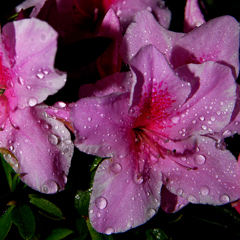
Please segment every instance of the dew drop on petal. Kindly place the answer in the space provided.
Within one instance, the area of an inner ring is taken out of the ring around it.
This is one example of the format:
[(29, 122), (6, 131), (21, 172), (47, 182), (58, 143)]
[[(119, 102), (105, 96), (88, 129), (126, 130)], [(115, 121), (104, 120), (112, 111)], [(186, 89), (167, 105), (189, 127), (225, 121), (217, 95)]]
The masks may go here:
[(32, 107), (36, 105), (38, 103), (36, 98), (32, 97), (28, 99), (28, 103), (30, 107)]
[(172, 117), (171, 120), (173, 123), (177, 124), (179, 122), (180, 118), (179, 116), (174, 116), (176, 117)]
[(197, 200), (195, 196), (193, 195), (189, 195), (187, 199), (188, 201), (192, 203), (196, 203)]
[(113, 171), (115, 173), (120, 173), (122, 170), (122, 166), (118, 163), (113, 163), (110, 167), (111, 171)]
[(232, 131), (230, 130), (225, 130), (222, 134), (222, 135), (224, 138), (229, 137), (232, 135)]
[(141, 174), (135, 173), (133, 177), (133, 181), (137, 184), (139, 184), (143, 183), (143, 176)]
[(183, 194), (183, 189), (179, 188), (176, 192), (177, 195), (179, 196)]
[(221, 140), (218, 140), (215, 144), (216, 149), (221, 150), (225, 150), (226, 148), (226, 144), (224, 140), (223, 139), (219, 139)]
[(48, 137), (48, 141), (53, 145), (55, 146), (59, 144), (60, 142), (60, 141), (59, 137), (53, 134), (50, 134)]
[(107, 200), (103, 197), (101, 196), (95, 199), (96, 208), (97, 207), (99, 209), (105, 209), (107, 206)]
[(42, 79), (43, 79), (45, 75), (41, 72), (40, 72), (36, 74), (37, 78)]
[(198, 156), (197, 154), (194, 158), (194, 162), (198, 165), (203, 165), (204, 164), (206, 160), (205, 156), (204, 156), (200, 154)]
[(45, 182), (41, 187), (41, 191), (44, 193), (52, 194), (57, 192), (58, 190), (58, 184), (53, 180), (49, 180)]
[(201, 187), (200, 190), (201, 195), (205, 196), (209, 195), (210, 191), (209, 187), (204, 185), (204, 186)]
[(25, 82), (23, 77), (19, 76), (18, 78), (18, 82), (20, 85), (24, 85)]
[(153, 217), (157, 212), (155, 209), (151, 208), (149, 208), (146, 213), (147, 217), (147, 219), (149, 219)]
[(115, 232), (114, 228), (112, 227), (107, 227), (106, 229), (105, 227), (104, 233), (108, 235), (109, 235)]
[(230, 202), (230, 197), (228, 195), (224, 194), (220, 196), (219, 199), (221, 203), (225, 204)]

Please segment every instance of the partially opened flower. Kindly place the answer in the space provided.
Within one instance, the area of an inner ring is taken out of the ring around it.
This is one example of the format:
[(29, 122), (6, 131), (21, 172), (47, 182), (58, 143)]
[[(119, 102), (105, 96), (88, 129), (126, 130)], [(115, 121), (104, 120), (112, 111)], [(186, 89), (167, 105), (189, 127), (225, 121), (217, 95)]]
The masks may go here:
[(176, 211), (189, 202), (206, 204), (219, 205), (238, 199), (240, 195), (240, 171), (235, 158), (229, 151), (220, 149), (216, 146), (216, 142), (206, 135), (214, 131), (220, 131), (229, 123), (236, 99), (236, 84), (230, 68), (226, 66), (211, 61), (200, 64), (189, 64), (173, 70), (168, 63), (163, 54), (151, 45), (142, 48), (130, 62), (132, 73), (117, 73), (99, 81), (96, 85), (84, 86), (80, 89), (81, 99), (70, 109), (70, 116), (76, 137), (75, 144), (81, 151), (102, 157), (109, 157), (100, 164), (95, 174), (89, 209), (89, 215), (91, 223), (96, 230), (108, 234), (122, 232), (144, 223), (156, 214), (161, 203), (164, 210), (168, 212)]
[(61, 122), (51, 118), (45, 113), (46, 106), (41, 104), (48, 96), (55, 93), (64, 86), (66, 79), (66, 74), (56, 71), (53, 67), (57, 44), (57, 33), (46, 23), (37, 19), (26, 19), (6, 24), (2, 29), (0, 49), (0, 86), (1, 90), (0, 99), (1, 104), (0, 111), (0, 151), (16, 172), (20, 174), (20, 178), (29, 186), (39, 191), (46, 193), (54, 193), (63, 189), (67, 180), (67, 176), (73, 151), (73, 145), (68, 131)]
[(231, 67), (234, 77), (237, 78), (239, 71), (239, 61), (238, 56), (239, 52), (239, 23), (232, 16), (224, 16), (213, 19), (207, 22), (187, 33), (178, 33), (167, 30), (157, 23), (154, 17), (147, 11), (141, 11), (136, 14), (134, 22), (129, 26), (123, 39), (123, 43), (120, 50), (122, 56), (125, 62), (129, 62), (132, 57), (138, 52), (141, 47), (152, 43), (158, 50), (164, 54), (170, 64), (174, 69), (189, 63), (194, 63), (199, 64), (208, 61), (212, 61)]

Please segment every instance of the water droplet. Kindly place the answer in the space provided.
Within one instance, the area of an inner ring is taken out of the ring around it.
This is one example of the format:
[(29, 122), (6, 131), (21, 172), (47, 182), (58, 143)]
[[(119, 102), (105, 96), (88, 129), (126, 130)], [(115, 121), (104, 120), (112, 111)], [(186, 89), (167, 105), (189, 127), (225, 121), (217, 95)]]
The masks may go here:
[(143, 183), (143, 178), (142, 174), (138, 173), (135, 173), (133, 177), (133, 181), (137, 184), (139, 184)]
[(65, 103), (61, 101), (60, 101), (58, 102), (54, 105), (54, 106), (58, 108), (65, 108), (66, 107), (66, 103)]
[(47, 181), (43, 184), (41, 188), (41, 192), (51, 194), (56, 193), (58, 190), (58, 184), (53, 180), (49, 180)]
[(53, 134), (50, 134), (48, 137), (48, 139), (51, 144), (56, 146), (57, 145), (60, 143), (60, 138), (57, 136)]
[(24, 85), (25, 82), (23, 77), (19, 76), (18, 78), (18, 82), (20, 85)]
[(197, 200), (195, 196), (193, 195), (189, 195), (187, 199), (188, 201), (192, 203), (196, 203)]
[(204, 185), (204, 187), (203, 185), (200, 189), (200, 193), (204, 196), (205, 196), (209, 195), (210, 191), (209, 187)]
[(47, 130), (51, 129), (51, 125), (47, 123), (43, 123), (42, 126), (42, 127)]
[(107, 200), (103, 197), (101, 196), (95, 199), (96, 208), (97, 207), (99, 209), (105, 209), (107, 206)]
[(225, 130), (222, 134), (222, 135), (224, 138), (229, 137), (232, 135), (232, 131), (230, 130)]
[(221, 140), (218, 140), (215, 144), (216, 149), (221, 150), (225, 150), (226, 148), (226, 144), (223, 139), (219, 139)]
[(108, 235), (109, 235), (115, 232), (114, 228), (112, 227), (107, 227), (106, 229), (105, 227), (104, 233)]
[(151, 208), (149, 208), (146, 213), (147, 217), (147, 219), (149, 219), (153, 217), (157, 212), (155, 209)]
[(224, 194), (220, 196), (219, 199), (221, 203), (225, 204), (230, 202), (230, 197), (228, 195)]
[(214, 116), (211, 116), (210, 119), (213, 123), (216, 119)]
[(204, 130), (207, 130), (207, 126), (203, 125), (200, 127)]
[(42, 79), (43, 79), (45, 75), (41, 72), (40, 72), (36, 74), (37, 78)]
[(122, 171), (122, 166), (118, 163), (113, 163), (110, 167), (111, 171), (115, 172), (113, 173), (118, 173)]
[(32, 97), (28, 99), (28, 103), (30, 107), (32, 107), (36, 105), (38, 103), (36, 98)]
[(172, 117), (171, 120), (173, 123), (177, 124), (179, 122), (180, 118), (179, 116), (174, 116), (176, 117)]
[(179, 188), (176, 192), (177, 196), (178, 194), (179, 196), (183, 194), (183, 189)]
[(93, 119), (90, 117), (88, 117), (87, 120), (90, 121)]
[(203, 165), (204, 164), (206, 160), (205, 156), (204, 156), (200, 154), (198, 156), (197, 154), (194, 158), (194, 162), (198, 165)]

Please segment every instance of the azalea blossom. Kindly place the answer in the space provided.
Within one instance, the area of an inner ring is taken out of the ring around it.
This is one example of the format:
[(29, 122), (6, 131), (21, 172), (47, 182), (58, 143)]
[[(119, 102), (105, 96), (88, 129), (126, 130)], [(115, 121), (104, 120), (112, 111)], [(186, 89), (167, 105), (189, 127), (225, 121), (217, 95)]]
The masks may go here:
[(190, 202), (217, 205), (225, 204), (240, 198), (240, 170), (234, 156), (228, 151), (218, 147), (217, 142), (208, 135), (213, 132), (220, 132), (230, 121), (236, 99), (236, 84), (231, 70), (228, 66), (210, 61), (199, 64), (189, 64), (173, 69), (163, 54), (152, 45), (147, 45), (141, 49), (130, 61), (131, 72), (119, 73), (109, 76), (99, 81), (94, 85), (85, 85), (81, 87), (79, 92), (81, 99), (71, 106), (69, 113), (65, 115), (72, 123), (76, 138), (75, 145), (82, 151), (105, 158), (98, 168), (95, 174), (89, 209), (89, 215), (91, 223), (96, 230), (108, 234), (123, 232), (144, 223), (156, 214), (161, 204), (163, 209), (168, 212), (177, 211)]
[(21, 180), (34, 189), (44, 193), (54, 193), (63, 189), (67, 180), (67, 176), (73, 152), (73, 145), (68, 131), (65, 127), (63, 123), (51, 118), (46, 114), (45, 110), (47, 106), (41, 103), (50, 95), (55, 93), (64, 86), (66, 79), (66, 74), (57, 71), (53, 67), (57, 44), (57, 35), (56, 31), (46, 23), (37, 19), (26, 19), (6, 24), (2, 29), (0, 49), (0, 86), (1, 90), (0, 99), (1, 104), (0, 113), (0, 151), (6, 160), (20, 176)]
[(120, 50), (122, 56), (125, 62), (129, 62), (132, 57), (138, 52), (141, 47), (152, 43), (158, 50), (164, 54), (170, 64), (174, 69), (192, 62), (198, 64), (208, 61), (212, 61), (231, 67), (234, 77), (237, 78), (239, 71), (239, 23), (232, 16), (224, 16), (213, 19), (207, 22), (187, 33), (178, 33), (167, 30), (157, 23), (153, 16), (147, 11), (139, 11), (136, 15), (133, 23), (129, 26), (123, 39), (123, 43)]

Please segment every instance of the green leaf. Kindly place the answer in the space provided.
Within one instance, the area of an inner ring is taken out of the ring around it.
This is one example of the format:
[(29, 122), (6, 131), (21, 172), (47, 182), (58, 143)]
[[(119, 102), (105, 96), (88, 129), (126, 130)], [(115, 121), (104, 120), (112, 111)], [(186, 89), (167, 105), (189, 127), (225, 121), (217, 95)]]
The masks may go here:
[(10, 165), (10, 164), (6, 162), (2, 154), (3, 153), (0, 153), (0, 157), (2, 161), (3, 168), (8, 182), (10, 190), (12, 191), (12, 174), (14, 171)]
[(15, 205), (15, 206), (12, 212), (12, 220), (14, 224), (18, 227), (20, 235), (25, 239), (28, 239), (32, 237), (35, 231), (36, 224), (35, 223), (35, 219), (32, 211), (28, 205), (24, 204), (22, 205)]
[(102, 234), (96, 231), (91, 225), (89, 219), (86, 220), (86, 221), (90, 235), (91, 235), (91, 239), (94, 240), (105, 240), (104, 235), (105, 234)]
[(60, 220), (64, 219), (63, 215), (61, 211), (56, 205), (49, 201), (34, 194), (30, 194), (29, 196), (30, 200), (29, 202), (34, 205), (38, 208), (39, 208), (39, 212), (48, 217), (55, 220)]
[(95, 157), (95, 158), (90, 168), (90, 172), (91, 172), (96, 169), (102, 160), (103, 159), (99, 157)]
[(0, 240), (6, 239), (5, 238), (7, 235), (11, 227), (12, 223), (12, 218), (11, 214), (13, 209), (15, 206), (10, 206), (7, 210), (0, 218)]
[(169, 240), (169, 239), (165, 233), (160, 229), (156, 228), (157, 229), (148, 229), (146, 232), (146, 234), (147, 240)]
[(45, 239), (48, 240), (59, 240), (64, 238), (73, 233), (73, 231), (69, 229), (63, 228), (58, 228), (53, 230), (52, 230), (51, 234)]
[(76, 219), (76, 229), (77, 229), (80, 236), (82, 236), (82, 239), (86, 238), (88, 231), (88, 229), (85, 218), (83, 217), (79, 217), (81, 218)]
[(75, 196), (75, 203), (74, 203), (76, 208), (78, 211), (81, 217), (82, 215), (84, 216), (88, 216), (88, 209), (90, 197), (90, 192), (89, 190), (83, 191), (79, 190), (79, 192), (78, 190)]

